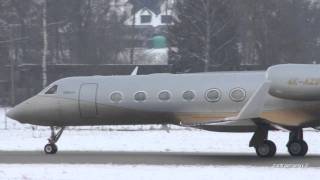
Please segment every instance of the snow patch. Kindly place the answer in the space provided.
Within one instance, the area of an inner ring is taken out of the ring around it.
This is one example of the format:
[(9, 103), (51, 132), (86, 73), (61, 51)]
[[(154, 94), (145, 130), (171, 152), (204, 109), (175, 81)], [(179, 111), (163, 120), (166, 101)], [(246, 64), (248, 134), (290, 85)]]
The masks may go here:
[(185, 180), (192, 179), (210, 180), (215, 179), (235, 179), (240, 180), (255, 179), (270, 180), (270, 176), (273, 179), (313, 179), (318, 176), (319, 168), (289, 168), (285, 169), (279, 168), (274, 168), (242, 166), (172, 166), (150, 165), (113, 165), (109, 164), (105, 165), (70, 165), (66, 164), (54, 165), (43, 164), (39, 165), (28, 165), (30, 164), (22, 165), (18, 164), (8, 165), (0, 165), (0, 179), (13, 180), (17, 179), (38, 180), (71, 180), (69, 179), (86, 180), (91, 179), (98, 180), (113, 179), (111, 180), (130, 179), (137, 179), (144, 180), (155, 179), (153, 180), (162, 179), (172, 180), (183, 179)]

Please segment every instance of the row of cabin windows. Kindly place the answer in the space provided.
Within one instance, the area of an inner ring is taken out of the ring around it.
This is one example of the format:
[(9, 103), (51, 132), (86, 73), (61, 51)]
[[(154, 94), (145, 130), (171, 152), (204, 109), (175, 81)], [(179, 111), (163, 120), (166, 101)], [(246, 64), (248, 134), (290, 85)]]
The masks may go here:
[[(170, 15), (162, 15), (161, 18), (161, 23), (167, 24), (171, 24), (173, 21), (172, 16)], [(150, 23), (152, 20), (152, 16), (150, 15), (141, 15), (140, 18), (141, 23)]]
[[(246, 96), (246, 92), (244, 89), (240, 88), (235, 88), (230, 91), (229, 96), (232, 101), (237, 102), (241, 102), (245, 100)], [(220, 90), (215, 88), (213, 89), (208, 89), (205, 93), (205, 99), (209, 102), (218, 102), (221, 98), (222, 94)], [(110, 98), (112, 102), (118, 103), (123, 100), (123, 96), (122, 93), (118, 92), (115, 92), (111, 93)], [(194, 92), (190, 90), (187, 91), (186, 91), (182, 94), (182, 98), (187, 101), (191, 101), (195, 99), (196, 96)], [(138, 102), (142, 102), (146, 100), (147, 96), (145, 92), (141, 91), (134, 93), (134, 99)], [(171, 98), (171, 93), (168, 91), (161, 91), (158, 95), (158, 99), (162, 101), (169, 101)]]
[[(229, 96), (231, 100), (237, 102), (241, 102), (245, 100), (246, 96), (246, 92), (244, 89), (240, 88), (235, 88), (230, 91)], [(221, 92), (219, 89), (213, 88), (215, 89), (208, 89), (205, 93), (205, 99), (209, 102), (218, 102), (221, 98)], [(171, 97), (171, 93), (168, 91), (161, 91), (158, 95), (158, 99), (162, 101), (169, 101)], [(111, 101), (116, 103), (120, 102), (123, 98), (123, 95), (119, 92), (112, 92), (110, 96)], [(191, 101), (195, 98), (195, 94), (193, 91), (190, 90), (186, 91), (182, 94), (183, 99), (187, 101)], [(138, 91), (140, 92), (135, 93), (134, 98), (136, 101), (141, 102), (145, 101), (147, 97), (146, 93), (142, 91)], [(55, 85), (49, 89), (45, 94), (56, 94), (58, 87), (59, 86)]]

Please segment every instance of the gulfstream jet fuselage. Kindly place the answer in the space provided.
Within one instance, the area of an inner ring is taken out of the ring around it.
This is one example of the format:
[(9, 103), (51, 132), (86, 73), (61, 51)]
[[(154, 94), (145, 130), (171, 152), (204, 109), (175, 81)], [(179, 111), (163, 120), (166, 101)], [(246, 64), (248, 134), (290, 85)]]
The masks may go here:
[[(172, 124), (193, 127), (213, 131), (236, 132), (255, 132), (249, 146), (255, 147), (258, 155), (264, 157), (269, 157), (275, 155), (276, 147), (272, 141), (268, 140), (268, 131), (283, 128), (290, 131), (288, 150), (292, 156), (304, 156), (309, 148), (303, 139), (302, 129), (306, 127), (320, 127), (320, 65), (279, 65), (270, 67), (267, 71), (251, 72), (228, 72), (185, 74), (162, 74), (119, 76), (104, 76), (72, 77), (59, 80), (51, 84), (37, 95), (14, 107), (7, 115), (18, 122), (52, 127), (52, 135), (45, 149), (46, 153), (52, 154), (57, 152), (56, 144), (65, 126), (100, 125), (126, 125), (149, 124)], [(56, 133), (54, 127), (61, 127), (60, 131)]]

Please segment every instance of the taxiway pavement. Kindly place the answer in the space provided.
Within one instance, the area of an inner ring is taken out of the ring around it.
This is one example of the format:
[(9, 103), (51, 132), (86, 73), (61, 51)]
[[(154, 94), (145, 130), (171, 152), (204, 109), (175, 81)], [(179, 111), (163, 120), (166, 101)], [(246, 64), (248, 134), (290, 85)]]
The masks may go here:
[(163, 152), (122, 152), (108, 151), (104, 152), (86, 151), (61, 151), (54, 155), (47, 155), (39, 151), (0, 151), (0, 164), (121, 164), (132, 164), (155, 165), (213, 165), (222, 166), (237, 165), (252, 166), (267, 167), (280, 165), (289, 165), (293, 166), (295, 165), (311, 167), (320, 167), (320, 155), (308, 155), (305, 157), (292, 157), (286, 154), (279, 154), (272, 158), (260, 158), (252, 153), (245, 154), (229, 153), (207, 153)]

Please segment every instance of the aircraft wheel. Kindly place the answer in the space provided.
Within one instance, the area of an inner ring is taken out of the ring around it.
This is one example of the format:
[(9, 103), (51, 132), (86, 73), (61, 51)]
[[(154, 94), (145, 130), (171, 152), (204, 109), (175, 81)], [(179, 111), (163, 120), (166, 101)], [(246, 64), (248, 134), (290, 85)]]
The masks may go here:
[(264, 142), (262, 144), (258, 145), (255, 147), (257, 155), (260, 157), (273, 157), (275, 155), (276, 151), (276, 146), (272, 141), (268, 140), (264, 140)]
[(308, 151), (308, 147), (307, 143), (303, 140), (297, 140), (299, 141), (295, 141), (289, 142), (288, 146), (288, 150), (291, 156), (305, 156)]
[(54, 144), (47, 144), (46, 146), (45, 144), (44, 151), (46, 154), (56, 154), (58, 150), (57, 146)]

